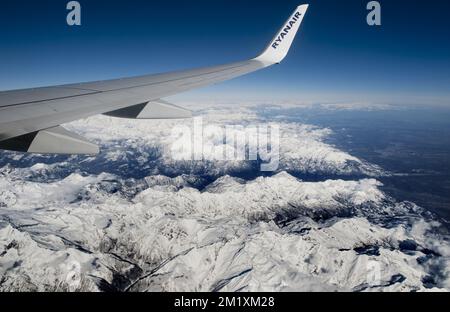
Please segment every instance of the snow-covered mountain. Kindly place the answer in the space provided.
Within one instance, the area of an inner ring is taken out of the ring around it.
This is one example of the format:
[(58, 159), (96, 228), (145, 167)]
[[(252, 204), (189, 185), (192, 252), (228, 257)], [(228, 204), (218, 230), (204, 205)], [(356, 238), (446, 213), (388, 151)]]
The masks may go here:
[[(326, 143), (326, 138), (332, 134), (330, 130), (296, 123), (280, 123), (280, 168), (271, 175), (261, 175), (251, 161), (175, 161), (170, 154), (170, 129), (177, 121), (129, 121), (99, 116), (67, 125), (72, 129), (103, 145), (103, 153), (98, 157), (45, 156), (5, 153), (0, 160), (0, 290), (125, 291), (313, 291), (321, 290), (356, 291), (417, 291), (450, 289), (450, 248), (447, 226), (429, 213), (411, 202), (400, 202), (384, 193), (376, 176), (387, 173), (377, 166), (357, 158)], [(263, 122), (253, 109), (224, 108), (203, 111), (206, 123), (222, 125), (237, 123)], [(324, 177), (318, 181), (304, 181), (301, 175), (318, 174)]]

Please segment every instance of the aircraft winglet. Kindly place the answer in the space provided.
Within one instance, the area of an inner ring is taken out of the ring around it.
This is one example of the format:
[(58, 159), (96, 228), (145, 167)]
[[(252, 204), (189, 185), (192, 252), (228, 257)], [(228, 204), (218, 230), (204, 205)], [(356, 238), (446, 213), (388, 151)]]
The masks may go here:
[(299, 28), (302, 22), (304, 16), (308, 8), (308, 4), (304, 4), (297, 7), (296, 9), (283, 26), (268, 46), (264, 52), (255, 59), (256, 60), (269, 63), (270, 64), (280, 63), (286, 56), (292, 43)]
[(302, 5), (297, 8), (261, 55), (253, 59), (216, 66), (212, 66), (162, 74), (153, 74), (136, 77), (57, 86), (0, 92), (0, 149), (33, 153), (74, 154), (98, 154), (99, 148), (78, 135), (68, 131), (59, 125), (97, 114), (104, 114), (117, 117), (141, 119), (189, 118), (193, 114), (185, 109), (175, 106), (160, 99), (168, 96), (235, 78), (281, 62), (287, 54), (309, 5)]

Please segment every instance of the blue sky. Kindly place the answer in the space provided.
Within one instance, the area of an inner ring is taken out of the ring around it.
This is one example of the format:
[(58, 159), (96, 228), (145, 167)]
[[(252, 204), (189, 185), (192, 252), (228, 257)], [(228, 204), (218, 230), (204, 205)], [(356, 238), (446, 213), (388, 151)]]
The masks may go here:
[[(66, 25), (66, 1), (59, 0), (21, 1), (6, 0), (1, 3), (0, 18), (0, 89), (4, 90), (129, 76), (211, 65), (253, 57), (264, 48), (294, 8), (303, 2), (298, 0), (258, 1), (203, 0), (183, 1), (132, 1), (82, 0), (82, 27), (70, 27)], [(445, 1), (382, 0), (382, 27), (369, 27), (366, 23), (366, 0), (312, 0), (301, 30), (287, 59), (279, 66), (186, 95), (192, 98), (197, 96), (289, 99), (311, 101), (351, 101), (409, 102), (450, 104), (450, 28), (449, 21), (450, 3)]]

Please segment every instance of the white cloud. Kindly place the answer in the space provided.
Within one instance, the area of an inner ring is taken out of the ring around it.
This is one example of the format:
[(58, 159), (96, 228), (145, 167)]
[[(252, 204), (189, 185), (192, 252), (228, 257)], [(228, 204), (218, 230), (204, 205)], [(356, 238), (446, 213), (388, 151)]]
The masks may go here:
[[(279, 171), (286, 170), (302, 173), (347, 175), (356, 175), (363, 174), (373, 176), (386, 174), (381, 168), (350, 155), (325, 142), (332, 133), (331, 129), (321, 128), (310, 125), (281, 121), (277, 123), (269, 122), (257, 115), (255, 108), (246, 106), (237, 108), (233, 106), (203, 108), (197, 112), (203, 119), (204, 127), (211, 126), (224, 127), (228, 125), (253, 126), (263, 126), (269, 128), (272, 124), (280, 127), (280, 162), (278, 167)], [(104, 157), (108, 161), (113, 162), (126, 157), (131, 153), (139, 154), (138, 164), (142, 167), (150, 161), (152, 156), (147, 153), (148, 149), (156, 149), (160, 154), (159, 165), (169, 169), (175, 175), (178, 167), (183, 171), (189, 170), (194, 173), (207, 172), (214, 176), (218, 176), (236, 171), (245, 169), (250, 170), (259, 165), (252, 161), (181, 161), (173, 155), (176, 140), (171, 133), (172, 128), (183, 126), (193, 131), (193, 120), (127, 120), (101, 116), (97, 116), (88, 119), (75, 122), (68, 125), (69, 129), (80, 133), (90, 139), (102, 144), (105, 151)], [(211, 136), (205, 136), (203, 140), (206, 150), (214, 151), (234, 148)]]
[[(250, 162), (177, 162), (170, 157), (171, 127), (181, 124), (189, 125), (190, 121), (131, 121), (98, 116), (66, 125), (71, 129), (103, 145), (104, 153), (97, 157), (62, 157), (9, 154), (3, 157), (12, 163), (0, 169), (0, 290), (103, 290), (107, 287), (132, 290), (221, 291), (349, 290), (382, 291), (421, 291), (431, 287), (449, 289), (449, 246), (445, 231), (440, 231), (441, 224), (425, 216), (421, 208), (409, 202), (397, 202), (385, 194), (375, 177), (384, 171), (325, 142), (332, 132), (315, 126), (280, 121), (280, 172), (269, 177), (243, 175), (246, 179), (232, 178), (231, 173), (255, 172)], [(204, 109), (200, 111), (206, 123), (214, 125), (268, 123), (251, 106)], [(301, 181), (285, 171), (320, 174), (326, 177), (320, 182)], [(370, 265), (374, 260), (380, 269), (380, 279), (375, 286), (367, 283)], [(336, 180), (333, 175), (361, 175), (361, 179), (352, 181)], [(222, 143), (212, 140), (207, 142), (214, 147)], [(81, 277), (77, 279), (75, 268), (79, 268)], [(423, 283), (426, 276), (434, 283)], [(171, 176), (160, 174), (165, 169)]]

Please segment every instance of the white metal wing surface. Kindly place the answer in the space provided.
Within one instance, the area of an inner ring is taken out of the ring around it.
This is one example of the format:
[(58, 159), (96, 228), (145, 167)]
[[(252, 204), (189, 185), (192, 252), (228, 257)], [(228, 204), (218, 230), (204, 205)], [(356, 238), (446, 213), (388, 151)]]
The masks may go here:
[(167, 73), (104, 81), (0, 92), (0, 149), (37, 153), (92, 154), (98, 153), (98, 148), (77, 135), (69, 132), (59, 125), (97, 114), (104, 114), (117, 117), (143, 119), (185, 118), (192, 115), (185, 109), (173, 105), (161, 99), (165, 97), (189, 90), (225, 81), (281, 62), (287, 54), (309, 5), (300, 5), (292, 14), (262, 54), (253, 59), (224, 65)]

